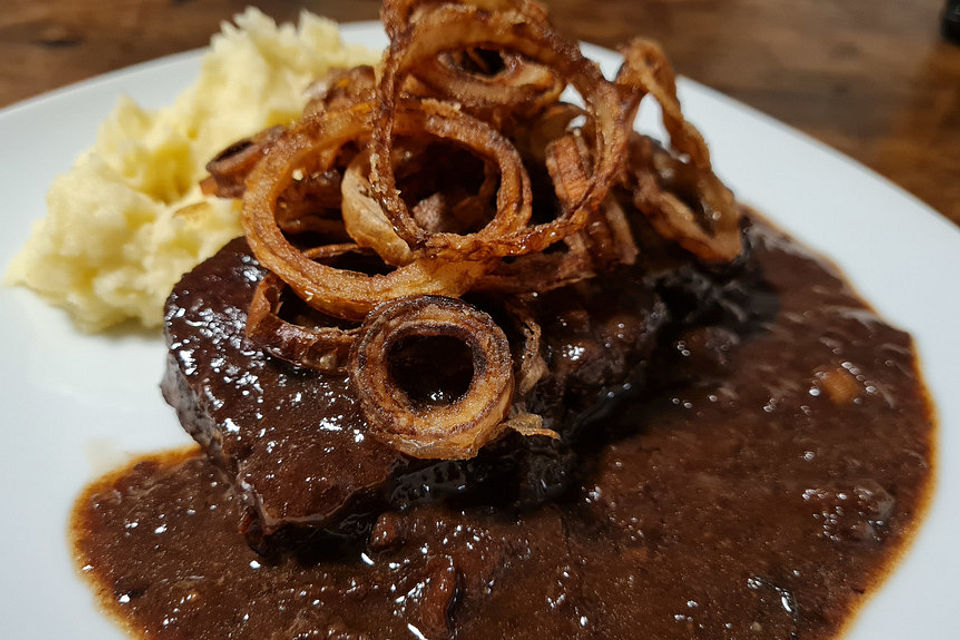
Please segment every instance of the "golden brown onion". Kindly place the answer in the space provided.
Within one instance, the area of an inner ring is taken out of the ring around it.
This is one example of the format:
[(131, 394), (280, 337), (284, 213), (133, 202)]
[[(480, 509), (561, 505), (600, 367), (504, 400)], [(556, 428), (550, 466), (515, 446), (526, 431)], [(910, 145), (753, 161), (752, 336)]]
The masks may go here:
[(360, 105), (344, 111), (333, 111), (305, 119), (285, 133), (257, 166), (248, 180), (243, 202), (243, 224), (250, 247), (260, 263), (279, 277), (311, 307), (338, 318), (361, 320), (378, 304), (386, 300), (420, 294), (462, 295), (482, 275), (492, 267), (490, 263), (468, 260), (449, 261), (422, 257), (389, 273), (372, 275), (328, 266), (311, 260), (285, 238), (276, 221), (277, 201), (294, 179), (295, 172), (321, 171), (330, 167), (344, 143), (364, 136), (370, 126), (370, 105)]
[[(372, 435), (408, 455), (421, 458), (464, 459), (475, 457), (479, 449), (502, 434), (514, 393), (514, 379), (511, 355), (506, 335), (488, 315), (458, 299), (435, 296), (415, 296), (391, 301), (376, 308), (364, 323), (350, 358), (351, 379)], [(449, 336), (463, 342), (472, 353), (473, 377), (462, 396), (447, 404), (421, 404), (414, 402), (391, 376), (389, 362), (392, 350), (406, 338)]]
[(252, 137), (235, 142), (216, 155), (205, 167), (210, 176), (201, 182), (201, 188), (205, 194), (225, 198), (238, 198), (242, 196), (245, 186), (245, 180), (254, 167), (284, 131), (284, 127), (278, 125), (264, 130)]
[[(293, 324), (280, 318), (281, 297), (285, 284), (274, 274), (268, 271), (256, 289), (248, 311), (246, 334), (249, 339), (273, 356), (298, 366), (323, 371), (333, 371), (344, 368), (359, 328), (344, 329), (336, 326), (310, 327)], [(335, 257), (357, 249), (356, 245), (330, 245), (304, 252), (305, 257), (317, 260)]]
[(518, 399), (522, 400), (547, 373), (548, 369), (545, 361), (542, 356), (542, 328), (527, 305), (517, 298), (512, 297), (506, 299), (503, 304), (507, 314), (515, 325), (522, 339), (521, 343), (514, 356), (515, 366), (516, 388)]
[(340, 212), (341, 206), (341, 175), (338, 169), (329, 169), (305, 175), (297, 174), (294, 180), (279, 198), (276, 210), (277, 224), (285, 234), (296, 234), (310, 232), (345, 240), (346, 233)]
[(568, 103), (559, 102), (550, 106), (533, 117), (522, 120), (511, 128), (511, 138), (524, 157), (543, 165), (546, 161), (546, 152), (551, 142), (567, 134), (572, 121), (585, 114), (582, 108)]
[[(637, 135), (631, 143), (630, 169), (637, 178), (634, 199), (635, 204), (650, 220), (657, 232), (707, 261), (728, 262), (737, 257), (742, 249), (739, 225), (740, 212), (731, 193), (713, 173), (709, 150), (699, 131), (684, 118), (677, 95), (675, 76), (673, 70), (659, 46), (647, 40), (635, 39), (623, 52), (625, 61), (617, 76), (617, 83), (628, 99), (627, 107), (631, 122), (642, 99), (649, 93), (661, 106), (663, 124), (670, 136), (671, 145), (676, 152), (689, 158), (684, 162), (675, 156), (657, 151)], [(701, 216), (664, 184), (672, 180), (675, 174), (690, 192), (686, 199), (698, 201)]]
[(729, 262), (741, 253), (742, 242), (739, 224), (740, 212), (733, 195), (712, 172), (682, 161), (647, 137), (636, 135), (630, 145), (631, 169), (633, 176), (633, 202), (662, 237), (677, 242), (680, 246), (706, 261)]
[(331, 69), (324, 77), (314, 82), (306, 90), (308, 101), (303, 113), (304, 116), (317, 115), (329, 110), (343, 110), (359, 104), (373, 100), (376, 87), (376, 76), (374, 68), (368, 65), (362, 65), (346, 69), (340, 68)]
[(687, 155), (695, 166), (706, 169), (710, 169), (710, 155), (709, 150), (699, 131), (684, 118), (677, 94), (675, 74), (662, 49), (653, 41), (637, 38), (622, 50), (624, 61), (615, 81), (628, 98), (627, 111), (634, 116), (641, 100), (649, 93), (661, 107), (663, 124), (670, 137), (672, 147), (680, 153)]
[(478, 279), (473, 288), (478, 291), (493, 292), (509, 294), (542, 293), (569, 285), (594, 277), (593, 262), (586, 240), (582, 231), (563, 238), (561, 242), (563, 246), (562, 250), (554, 250), (548, 253), (533, 253), (519, 257), (510, 262), (500, 262), (494, 270)]
[(347, 233), (359, 246), (371, 248), (389, 265), (400, 266), (410, 263), (413, 259), (413, 254), (407, 244), (397, 235), (378, 201), (370, 195), (371, 187), (368, 179), (369, 171), (369, 152), (365, 151), (355, 157), (345, 172), (342, 181), (342, 214)]
[(385, 210), (401, 237), (415, 249), (428, 244), (431, 237), (414, 223), (397, 191), (390, 159), (396, 133), (396, 115), (405, 79), (425, 62), (446, 51), (476, 48), (503, 48), (550, 68), (563, 80), (571, 83), (583, 96), (587, 111), (593, 122), (595, 164), (586, 190), (572, 208), (553, 221), (528, 227), (506, 236), (500, 235), (490, 241), (485, 249), (503, 257), (538, 252), (582, 228), (592, 212), (599, 207), (616, 177), (624, 155), (626, 136), (623, 125), (623, 113), (618, 90), (604, 78), (597, 65), (583, 56), (576, 44), (561, 37), (543, 22), (526, 19), (522, 13), (514, 10), (490, 13), (473, 6), (454, 4), (427, 5), (420, 9), (408, 28), (394, 38), (386, 53), (378, 94), (379, 102), (371, 141), (373, 182)]
[(406, 89), (416, 95), (430, 96), (453, 101), (461, 105), (467, 112), (500, 128), (506, 122), (530, 117), (557, 102), (566, 85), (546, 66), (530, 62), (515, 54), (503, 54), (504, 68), (496, 73), (484, 74), (470, 72), (457, 63), (454, 54), (442, 54), (426, 61), (408, 80)]
[[(611, 193), (604, 202), (600, 210), (591, 215), (581, 235), (586, 239), (587, 251), (596, 270), (603, 270), (616, 263), (634, 265), (638, 252), (625, 212)], [(578, 129), (556, 139), (547, 147), (546, 166), (552, 178), (559, 203), (566, 209), (581, 196), (589, 181), (590, 161), (590, 150), (582, 135), (582, 131)]]
[[(461, 259), (484, 260), (499, 257), (493, 250), (494, 243), (524, 228), (532, 213), (530, 181), (518, 152), (501, 134), (487, 124), (460, 112), (456, 106), (429, 99), (419, 101), (421, 111), (391, 110), (390, 142), (386, 145), (371, 143), (371, 183), (398, 235), (416, 251), (428, 256)], [(393, 163), (393, 135), (418, 131), (458, 142), (480, 155), (496, 162), (500, 174), (496, 213), (484, 227), (473, 233), (429, 232), (418, 224), (397, 189)]]
[[(625, 265), (634, 265), (639, 252), (624, 210), (617, 198), (611, 195), (605, 202), (602, 209), (602, 221), (608, 234), (610, 244), (598, 252), (609, 257), (610, 263), (617, 263)], [(586, 232), (590, 234), (590, 224)]]

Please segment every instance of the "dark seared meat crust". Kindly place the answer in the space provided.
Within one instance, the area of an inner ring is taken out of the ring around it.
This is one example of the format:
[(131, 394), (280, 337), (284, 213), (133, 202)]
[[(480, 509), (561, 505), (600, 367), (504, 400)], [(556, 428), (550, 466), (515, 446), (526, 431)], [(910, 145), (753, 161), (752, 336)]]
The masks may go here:
[[(564, 436), (560, 441), (509, 436), (470, 461), (429, 463), (411, 459), (370, 438), (347, 377), (300, 370), (264, 354), (244, 336), (247, 305), (263, 273), (241, 237), (182, 278), (166, 303), (165, 332), (169, 353), (162, 389), (166, 401), (174, 407), (183, 426), (224, 473), (249, 510), (241, 526), (256, 544), (281, 531), (297, 530), (357, 533), (385, 508), (438, 499), (468, 500), (478, 492), (517, 505), (557, 497), (568, 487), (575, 464), (575, 446), (583, 426), (597, 421), (614, 399), (628, 392), (633, 395), (646, 385), (650, 356), (678, 310), (669, 311), (657, 290), (670, 299), (681, 289), (702, 302), (708, 299), (703, 279), (672, 268), (654, 282), (649, 263), (529, 301), (544, 328), (544, 356), (550, 372), (536, 388), (528, 405)], [(689, 316), (697, 305), (681, 300), (682, 313)]]

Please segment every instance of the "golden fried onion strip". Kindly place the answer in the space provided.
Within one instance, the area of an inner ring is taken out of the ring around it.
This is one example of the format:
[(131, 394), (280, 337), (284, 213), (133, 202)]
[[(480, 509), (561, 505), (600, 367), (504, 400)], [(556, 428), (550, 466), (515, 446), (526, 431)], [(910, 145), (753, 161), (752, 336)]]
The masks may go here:
[(597, 65), (583, 56), (576, 44), (561, 37), (544, 23), (525, 19), (522, 13), (513, 11), (490, 13), (471, 6), (452, 4), (427, 4), (406, 30), (395, 37), (386, 53), (378, 95), (379, 100), (371, 142), (372, 181), (379, 197), (399, 236), (415, 249), (422, 247), (435, 251), (447, 245), (448, 239), (428, 233), (418, 226), (400, 197), (390, 159), (396, 133), (396, 113), (400, 103), (404, 79), (423, 63), (446, 51), (478, 48), (507, 49), (550, 68), (580, 91), (586, 104), (586, 111), (593, 120), (595, 165), (587, 189), (571, 209), (553, 221), (532, 226), (511, 234), (495, 236), (482, 250), (498, 256), (512, 256), (538, 252), (582, 228), (590, 215), (601, 204), (618, 173), (624, 154), (626, 140), (619, 91), (606, 80)]
[(392, 40), (418, 18), (417, 14), (425, 8), (442, 4), (460, 4), (489, 12), (508, 11), (515, 11), (522, 14), (529, 20), (533, 21), (546, 22), (548, 18), (547, 10), (540, 4), (531, 0), (384, 0), (381, 13), (382, 21), (388, 36)]
[(365, 151), (356, 156), (344, 173), (342, 183), (342, 214), (347, 233), (359, 246), (372, 248), (388, 265), (399, 266), (410, 263), (413, 259), (413, 254), (408, 245), (396, 233), (378, 201), (371, 194), (371, 188), (368, 177), (370, 169), (369, 152)]
[[(246, 326), (246, 336), (269, 354), (298, 366), (323, 371), (334, 371), (345, 367), (359, 328), (346, 329), (335, 326), (317, 327), (307, 327), (287, 322), (279, 316), (282, 292), (285, 286), (282, 280), (272, 272), (267, 272), (257, 287), (249, 308)], [(352, 244), (326, 246), (304, 252), (305, 257), (316, 260), (333, 258), (358, 249)]]
[[(506, 335), (490, 316), (458, 299), (435, 296), (417, 296), (390, 301), (375, 309), (361, 328), (361, 333), (351, 353), (349, 372), (372, 435), (408, 455), (421, 458), (465, 459), (474, 457), (481, 447), (499, 436), (505, 428), (504, 421), (508, 416), (514, 391), (513, 363)], [(407, 337), (452, 337), (464, 343), (472, 354), (474, 376), (463, 396), (448, 404), (422, 405), (414, 402), (390, 375), (389, 360), (392, 349)]]
[(338, 318), (361, 320), (378, 304), (384, 301), (411, 295), (424, 294), (462, 295), (491, 265), (482, 261), (462, 260), (454, 261), (420, 258), (389, 273), (372, 275), (328, 266), (311, 260), (285, 238), (278, 226), (275, 218), (278, 199), (295, 178), (293, 174), (306, 168), (323, 170), (332, 165), (341, 147), (348, 142), (365, 136), (370, 126), (370, 105), (360, 105), (344, 111), (329, 112), (318, 117), (306, 118), (284, 134), (249, 176), (243, 200), (243, 226), (252, 251), (262, 265), (286, 282), (297, 295), (313, 308)]
[[(657, 153), (645, 142), (631, 142), (631, 160), (629, 164), (636, 179), (634, 203), (650, 220), (657, 232), (706, 261), (729, 262), (740, 254), (742, 246), (739, 224), (740, 211), (732, 194), (713, 173), (709, 150), (699, 131), (684, 118), (678, 98), (674, 72), (661, 48), (648, 40), (636, 39), (623, 52), (625, 60), (615, 81), (627, 97), (627, 110), (631, 123), (642, 98), (649, 94), (660, 104), (664, 126), (669, 134), (672, 148), (689, 159), (685, 163), (676, 157)], [(663, 187), (669, 177), (666, 172), (685, 173), (684, 182), (693, 187), (702, 212), (700, 216), (676, 194)]]
[(636, 135), (630, 144), (634, 206), (643, 213), (660, 236), (676, 242), (682, 247), (706, 261), (729, 262), (741, 253), (742, 244), (739, 222), (740, 213), (733, 195), (713, 174), (682, 161), (647, 137)]

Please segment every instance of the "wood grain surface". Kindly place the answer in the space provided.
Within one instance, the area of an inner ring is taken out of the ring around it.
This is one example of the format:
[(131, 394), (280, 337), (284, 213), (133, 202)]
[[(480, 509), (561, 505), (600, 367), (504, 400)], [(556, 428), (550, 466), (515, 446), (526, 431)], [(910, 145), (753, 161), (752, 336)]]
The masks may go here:
[[(884, 174), (960, 225), (960, 48), (941, 39), (938, 22), (946, 0), (614, 0), (545, 0), (557, 25), (574, 37), (613, 47), (638, 34), (659, 39), (681, 73), (732, 96), (814, 136)], [(302, 7), (344, 21), (377, 18), (380, 0), (111, 0), (0, 0), (0, 107), (56, 87), (131, 64), (204, 45), (222, 21), (252, 3), (279, 20), (292, 20)]]

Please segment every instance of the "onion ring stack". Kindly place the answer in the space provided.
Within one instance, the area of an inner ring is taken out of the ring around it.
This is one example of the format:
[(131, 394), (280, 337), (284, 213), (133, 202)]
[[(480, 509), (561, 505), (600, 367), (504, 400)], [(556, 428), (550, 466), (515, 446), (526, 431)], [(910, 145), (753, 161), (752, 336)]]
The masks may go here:
[[(350, 375), (372, 436), (413, 457), (464, 459), (511, 429), (525, 435), (558, 437), (525, 409), (527, 397), (547, 373), (538, 321), (530, 303), (539, 293), (603, 275), (617, 265), (635, 264), (639, 251), (632, 227), (644, 218), (658, 234), (704, 262), (729, 262), (740, 254), (739, 210), (729, 190), (715, 177), (703, 137), (682, 117), (673, 72), (659, 48), (641, 39), (628, 46), (617, 80), (611, 83), (575, 44), (554, 31), (542, 6), (529, 0), (386, 0), (382, 14), (390, 42), (380, 67), (336, 70), (310, 87), (310, 100), (301, 120), (284, 128), (273, 128), (228, 148), (210, 163), (204, 191), (243, 199), (243, 227), (252, 252), (268, 272), (258, 287), (248, 314), (247, 336), (271, 355), (301, 367)], [(392, 349), (405, 339), (441, 337), (460, 341), (470, 353), (473, 375), (466, 391), (447, 403), (420, 403), (411, 398), (389, 368)], [(668, 149), (631, 130), (638, 109), (647, 94), (659, 102), (672, 147)], [(460, 299), (469, 292), (482, 292), (514, 326), (505, 332), (484, 309)], [(311, 326), (284, 317), (284, 300), (293, 295), (315, 311)], [(559, 101), (568, 87), (579, 93), (583, 107)], [(376, 262), (375, 269), (350, 266), (353, 257)]]
[[(351, 354), (350, 366), (361, 406), (369, 424), (371, 433), (403, 452), (416, 457), (458, 459), (474, 457), (481, 447), (501, 434), (514, 394), (513, 363), (506, 335), (489, 315), (460, 300), (435, 296), (416, 296), (390, 301), (377, 308), (366, 322)], [(388, 365), (392, 350), (401, 340), (415, 336), (420, 338), (439, 336), (452, 337), (466, 344), (471, 353), (474, 373), (468, 389), (454, 402), (443, 405), (417, 405), (390, 375)]]

